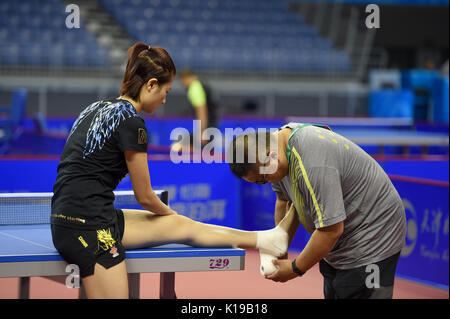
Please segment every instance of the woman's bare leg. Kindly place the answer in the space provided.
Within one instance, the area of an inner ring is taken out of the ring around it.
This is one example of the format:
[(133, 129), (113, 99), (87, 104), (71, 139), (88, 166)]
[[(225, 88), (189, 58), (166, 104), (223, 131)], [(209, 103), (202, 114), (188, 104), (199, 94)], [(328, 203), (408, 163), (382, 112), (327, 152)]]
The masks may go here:
[(175, 215), (159, 216), (147, 211), (141, 210), (131, 210), (123, 209), (125, 221), (125, 230), (122, 242), (125, 248), (137, 248), (145, 246), (152, 246), (169, 243), (186, 243), (194, 246), (207, 247), (223, 247), (256, 248), (257, 235), (255, 231), (243, 231), (225, 227), (206, 224), (192, 220), (182, 215)]
[[(272, 241), (276, 241), (277, 234), (271, 230), (265, 231), (244, 231), (226, 227), (201, 223), (193, 220), (181, 215), (175, 215), (159, 216), (147, 211), (139, 210), (131, 210), (123, 209), (125, 221), (125, 230), (122, 242), (125, 248), (137, 248), (147, 246), (154, 246), (169, 243), (186, 243), (194, 246), (207, 247), (224, 247), (229, 246), (241, 248), (256, 248), (279, 249), (276, 247), (271, 247)], [(293, 220), (292, 214), (286, 214), (285, 218), (279, 223), (279, 227), (283, 229), (285, 234), (289, 228)], [(287, 238), (286, 240), (285, 249), (287, 249)]]
[(86, 293), (86, 297), (90, 299), (128, 299), (129, 296), (128, 279), (125, 260), (120, 263), (108, 269), (106, 269), (98, 263), (95, 266), (94, 274), (86, 277), (82, 279), (83, 285)]

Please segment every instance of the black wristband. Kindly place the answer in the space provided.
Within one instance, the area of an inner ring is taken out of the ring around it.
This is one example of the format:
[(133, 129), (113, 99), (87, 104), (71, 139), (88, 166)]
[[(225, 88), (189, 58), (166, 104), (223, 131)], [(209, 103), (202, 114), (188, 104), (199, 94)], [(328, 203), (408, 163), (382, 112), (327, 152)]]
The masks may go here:
[(297, 274), (298, 276), (302, 276), (306, 273), (302, 271), (297, 267), (296, 262), (296, 260), (294, 259), (292, 263), (292, 268), (293, 272)]

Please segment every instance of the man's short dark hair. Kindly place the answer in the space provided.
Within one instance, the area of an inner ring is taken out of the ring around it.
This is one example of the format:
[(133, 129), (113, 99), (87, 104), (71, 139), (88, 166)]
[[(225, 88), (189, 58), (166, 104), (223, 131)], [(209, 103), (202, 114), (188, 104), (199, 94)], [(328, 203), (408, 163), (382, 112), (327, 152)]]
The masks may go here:
[(249, 132), (243, 133), (234, 137), (227, 150), (226, 159), (229, 164), (230, 170), (236, 177), (241, 178), (245, 176), (251, 171), (257, 171), (258, 156), (257, 155), (259, 151), (258, 146), (260, 139), (265, 139), (265, 146), (266, 154), (270, 149), (270, 144), (272, 140), (270, 131), (262, 133), (257, 131), (255, 132)]
[(190, 77), (195, 75), (192, 71), (192, 70), (188, 68), (185, 68), (181, 70), (180, 74), (180, 78)]

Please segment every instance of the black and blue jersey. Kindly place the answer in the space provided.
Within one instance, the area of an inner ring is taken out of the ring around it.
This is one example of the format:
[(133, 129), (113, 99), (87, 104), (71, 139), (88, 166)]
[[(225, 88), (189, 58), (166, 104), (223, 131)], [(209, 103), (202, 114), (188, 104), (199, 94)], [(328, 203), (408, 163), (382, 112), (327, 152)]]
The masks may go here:
[(113, 191), (128, 172), (124, 152), (128, 150), (147, 152), (148, 143), (147, 132), (144, 121), (129, 101), (118, 99), (110, 99), (93, 103), (83, 110), (75, 122), (65, 145), (58, 168), (58, 173), (53, 189), (51, 220), (52, 224), (88, 229), (96, 229), (103, 226), (108, 226), (115, 223), (117, 218), (114, 209), (114, 195)]

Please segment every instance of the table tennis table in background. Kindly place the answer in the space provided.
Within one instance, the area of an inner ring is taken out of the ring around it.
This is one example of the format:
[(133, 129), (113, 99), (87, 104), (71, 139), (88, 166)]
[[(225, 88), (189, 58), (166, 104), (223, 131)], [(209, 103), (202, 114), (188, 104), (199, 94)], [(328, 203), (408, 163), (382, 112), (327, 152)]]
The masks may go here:
[(449, 146), (448, 125), (446, 131), (429, 131), (419, 130), (414, 123), (413, 119), (407, 118), (330, 118), (299, 117), (291, 116), (286, 118), (286, 122), (312, 123), (317, 124), (327, 125), (335, 132), (347, 138), (362, 147), (377, 147), (376, 155), (383, 155), (385, 146), (397, 146), (402, 148), (402, 155), (410, 155), (411, 147), (421, 147), (421, 155), (428, 155), (428, 149), (434, 146), (447, 148), (447, 155)]
[(333, 131), (347, 138), (353, 142), (361, 146), (376, 146), (378, 149), (377, 155), (383, 155), (385, 146), (397, 146), (402, 147), (402, 155), (409, 155), (411, 147), (417, 146), (421, 147), (421, 155), (425, 155), (428, 154), (428, 148), (434, 146), (449, 147), (449, 138), (446, 134), (434, 132), (419, 132), (399, 130), (381, 129), (373, 130), (338, 128)]
[[(64, 283), (72, 271), (54, 248), (52, 241), (49, 222), (51, 193), (12, 193), (0, 195), (0, 277), (20, 277), (19, 298), (29, 298), (30, 286), (30, 277), (48, 277), (53, 280)], [(180, 244), (169, 244), (150, 248), (126, 250), (126, 262), (129, 279), (130, 298), (139, 298), (140, 278), (140, 273), (160, 273), (160, 298), (176, 298), (175, 289), (175, 272), (211, 271), (224, 271), (243, 270), (245, 265), (245, 250), (233, 248), (197, 248)], [(137, 208), (132, 206), (137, 204), (132, 191), (115, 192), (116, 196), (116, 208)], [(156, 191), (162, 201), (168, 204), (168, 191)], [(80, 289), (80, 297), (84, 297), (83, 289)], [(36, 215), (32, 216), (34, 210)]]

